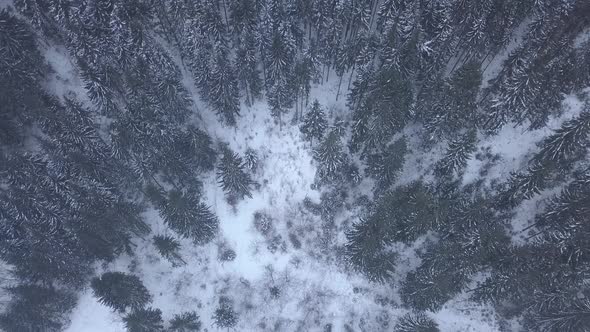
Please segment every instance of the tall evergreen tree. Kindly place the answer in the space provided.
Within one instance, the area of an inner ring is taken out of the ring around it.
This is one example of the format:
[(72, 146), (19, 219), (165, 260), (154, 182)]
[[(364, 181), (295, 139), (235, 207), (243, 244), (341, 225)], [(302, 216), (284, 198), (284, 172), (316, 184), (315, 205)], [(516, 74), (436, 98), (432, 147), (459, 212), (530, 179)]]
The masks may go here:
[(164, 331), (163, 321), (161, 315), (161, 310), (157, 309), (148, 308), (146, 309), (137, 309), (133, 311), (124, 317), (123, 320), (125, 323), (126, 327), (129, 332), (159, 332)]
[(161, 208), (161, 213), (166, 224), (180, 235), (184, 237), (189, 238), (199, 244), (207, 243), (212, 240), (218, 231), (219, 223), (218, 218), (212, 213), (207, 205), (199, 201), (197, 194), (192, 192), (182, 192), (177, 190), (173, 190), (168, 193), (168, 196)]
[(186, 263), (182, 258), (179, 252), (180, 248), (180, 244), (177, 240), (170, 236), (157, 235), (153, 237), (153, 241), (154, 245), (160, 254), (174, 265), (177, 266), (182, 265)]
[(137, 276), (127, 274), (120, 272), (107, 272), (98, 277), (94, 277), (91, 282), (91, 286), (94, 294), (100, 302), (118, 311), (123, 312), (128, 308), (139, 309), (143, 308), (147, 303), (151, 301), (151, 296), (141, 281)]
[(223, 154), (218, 166), (217, 175), (218, 180), (226, 194), (228, 201), (233, 204), (246, 196), (251, 198), (251, 188), (254, 183), (250, 175), (245, 170), (246, 167), (242, 159), (238, 154), (234, 152), (228, 147), (224, 147), (222, 152)]
[(11, 332), (22, 331), (46, 331), (53, 332), (62, 331), (68, 321), (66, 315), (74, 308), (76, 301), (74, 294), (64, 290), (48, 287), (29, 284), (24, 284), (8, 288), (7, 291), (12, 297), (5, 310), (0, 316), (0, 326), (3, 330)]
[(311, 143), (313, 146), (313, 140), (315, 137), (318, 141), (322, 138), (327, 126), (327, 122), (325, 114), (321, 106), (317, 100), (314, 101), (310, 109), (304, 116), (303, 120), (303, 124), (301, 125), (300, 130)]
[(219, 301), (219, 305), (217, 309), (216, 309), (212, 318), (216, 326), (220, 328), (228, 328), (226, 329), (232, 328), (236, 326), (239, 319), (237, 314), (234, 310), (232, 304), (228, 298), (222, 297)]
[(425, 314), (420, 312), (415, 314), (407, 314), (401, 317), (397, 322), (394, 328), (394, 332), (439, 332), (440, 330), (437, 323)]
[(347, 160), (346, 154), (344, 153), (340, 136), (336, 131), (331, 131), (322, 142), (318, 145), (314, 151), (314, 157), (318, 162), (318, 168), (317, 175), (320, 180), (329, 182), (335, 180), (342, 172), (346, 164)]
[(173, 319), (170, 321), (170, 325), (169, 330), (172, 332), (197, 332), (201, 330), (201, 323), (198, 315), (194, 312), (183, 312), (185, 313), (175, 315)]

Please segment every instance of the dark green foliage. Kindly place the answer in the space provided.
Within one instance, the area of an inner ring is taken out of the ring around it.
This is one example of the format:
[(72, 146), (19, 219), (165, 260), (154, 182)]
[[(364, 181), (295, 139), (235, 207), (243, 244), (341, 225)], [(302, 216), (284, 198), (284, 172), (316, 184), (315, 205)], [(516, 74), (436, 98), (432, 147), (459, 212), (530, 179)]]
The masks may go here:
[(252, 172), (256, 172), (257, 170), (260, 165), (260, 161), (258, 155), (254, 149), (248, 148), (245, 153), (244, 160), (245, 166)]
[[(258, 65), (256, 51), (256, 43), (254, 34), (250, 31), (244, 31), (245, 34), (240, 37), (240, 45), (236, 52), (236, 62), (234, 67), (236, 68), (236, 75), (240, 88), (245, 92), (247, 103), (251, 105), (254, 101), (256, 99), (260, 98), (263, 87), (263, 82), (260, 77), (260, 73), (257, 67)], [(242, 3), (243, 6), (247, 7), (247, 1), (236, 1), (235, 4)], [(255, 6), (251, 5), (247, 10), (253, 10)], [(246, 12), (243, 12), (238, 15), (242, 15)]]
[(164, 204), (161, 209), (161, 213), (166, 224), (180, 235), (186, 238), (189, 238), (200, 244), (206, 243), (212, 240), (217, 233), (219, 225), (218, 219), (208, 206), (201, 202), (199, 202), (199, 198), (196, 193), (188, 192), (183, 193), (177, 190), (171, 190)]
[(153, 243), (156, 248), (161, 255), (168, 260), (174, 265), (177, 266), (187, 264), (182, 258), (179, 252), (181, 245), (177, 240), (170, 236), (157, 235), (153, 237)]
[(321, 106), (317, 100), (314, 100), (311, 109), (305, 114), (303, 119), (303, 123), (300, 128), (300, 131), (304, 134), (305, 138), (313, 144), (314, 137), (318, 141), (322, 138), (327, 127), (327, 122), (325, 114)]
[(0, 316), (0, 327), (7, 332), (42, 331), (54, 332), (62, 331), (68, 322), (67, 316), (74, 307), (76, 303), (76, 299), (75, 295), (67, 291), (58, 289), (51, 287), (40, 286), (39, 285), (22, 285), (8, 288), (7, 291), (12, 297), (5, 310)]
[(161, 315), (162, 314), (160, 309), (146, 308), (148, 309), (138, 309), (134, 310), (123, 318), (127, 331), (132, 332), (164, 332), (163, 321)]
[(220, 328), (232, 328), (236, 326), (239, 319), (236, 312), (234, 311), (233, 306), (230, 300), (226, 298), (222, 297), (219, 301), (219, 305), (217, 309), (216, 309), (212, 318), (216, 326)]
[(218, 182), (226, 193), (226, 197), (231, 204), (234, 204), (245, 197), (251, 197), (251, 189), (254, 183), (250, 175), (246, 171), (246, 166), (242, 158), (226, 146), (222, 150), (223, 155), (219, 162), (217, 173)]
[(433, 84), (441, 84), (435, 86), (426, 100), (419, 107), (425, 114), (422, 115), (425, 127), (432, 138), (447, 137), (453, 137), (456, 133), (464, 128), (470, 128), (474, 126), (476, 122), (476, 100), (482, 80), (482, 74), (479, 62), (474, 61), (466, 64), (453, 73), (451, 77), (440, 83), (435, 81)]
[(393, 270), (393, 261), (396, 255), (387, 250), (387, 246), (395, 242), (410, 243), (420, 236), (437, 229), (439, 221), (443, 218), (444, 210), (437, 205), (437, 200), (429, 189), (418, 181), (409, 185), (384, 194), (380, 199), (371, 215), (355, 224), (347, 234), (348, 242), (346, 246), (348, 256), (354, 268), (364, 273), (371, 279), (377, 281), (385, 281)]
[(545, 161), (563, 161), (573, 156), (583, 153), (584, 148), (588, 146), (590, 131), (590, 111), (586, 111), (574, 119), (565, 122), (560, 128), (556, 130), (554, 134), (545, 139), (541, 144), (541, 149), (536, 158)]
[(396, 71), (382, 69), (376, 72), (366, 71), (360, 72), (348, 99), (349, 107), (354, 111), (353, 116), (354, 125), (352, 126), (353, 134), (350, 147), (355, 151), (375, 148), (390, 140), (392, 136), (401, 130), (411, 117), (411, 107), (413, 95), (409, 82), (400, 76)]
[(475, 131), (471, 131), (450, 142), (444, 156), (436, 165), (435, 174), (439, 175), (460, 174), (462, 173), (467, 164), (467, 161), (471, 158), (471, 154), (476, 150), (477, 137)]
[(533, 161), (532, 165), (527, 168), (526, 172), (519, 172), (511, 173), (509, 180), (504, 185), (499, 195), (497, 206), (503, 209), (513, 207), (519, 204), (524, 200), (530, 199), (541, 192), (541, 190), (545, 189), (552, 170), (554, 165), (552, 164), (546, 164), (535, 161)]
[(173, 319), (170, 321), (169, 332), (197, 332), (201, 330), (202, 323), (201, 322), (198, 315), (194, 312), (183, 312), (185, 313), (175, 315)]
[(358, 223), (353, 225), (351, 230), (346, 234), (348, 242), (347, 247), (347, 254), (354, 269), (361, 272), (366, 275), (368, 279), (372, 281), (383, 282), (390, 278), (395, 269), (394, 261), (397, 255), (388, 251), (385, 247), (387, 243), (380, 232), (384, 231), (383, 221), (372, 218), (367, 220), (360, 220)]
[(398, 320), (394, 328), (393, 332), (439, 332), (438, 324), (424, 313), (419, 312), (414, 314), (410, 313), (403, 316)]
[(320, 181), (330, 182), (335, 180), (342, 175), (347, 159), (345, 152), (344, 154), (341, 138), (335, 131), (331, 131), (326, 137), (314, 150), (314, 157), (318, 162), (318, 168), (317, 175)]
[(123, 312), (128, 308), (137, 309), (143, 308), (147, 303), (151, 301), (151, 296), (141, 281), (137, 276), (127, 274), (120, 272), (107, 272), (98, 277), (94, 277), (91, 282), (91, 286), (95, 297), (102, 303), (116, 310)]
[(367, 157), (367, 166), (366, 170), (367, 174), (371, 176), (377, 180), (379, 189), (385, 189), (392, 185), (397, 178), (398, 174), (402, 169), (404, 164), (404, 160), (407, 150), (406, 138), (402, 137), (391, 144), (381, 153), (377, 154), (372, 154)]
[(455, 260), (453, 264), (449, 264), (449, 260), (454, 259), (454, 253), (460, 252), (456, 246), (447, 242), (444, 242), (439, 245), (433, 246), (429, 248), (424, 256), (422, 263), (417, 270), (409, 273), (402, 285), (401, 293), (401, 297), (404, 303), (414, 309), (436, 311), (440, 309), (443, 304), (459, 293), (468, 280), (468, 274), (466, 273), (463, 261)]
[(588, 299), (588, 290), (586, 289), (576, 294), (540, 294), (538, 297), (538, 302), (543, 304), (535, 306), (535, 310), (531, 315), (529, 323), (531, 327), (539, 331), (546, 332), (563, 332), (585, 331), (590, 329), (590, 303)]
[(217, 47), (214, 59), (211, 65), (210, 72), (207, 82), (207, 91), (208, 99), (216, 113), (224, 119), (225, 123), (232, 126), (236, 125), (236, 118), (239, 114), (239, 95), (237, 79), (229, 62), (227, 52), (221, 47)]

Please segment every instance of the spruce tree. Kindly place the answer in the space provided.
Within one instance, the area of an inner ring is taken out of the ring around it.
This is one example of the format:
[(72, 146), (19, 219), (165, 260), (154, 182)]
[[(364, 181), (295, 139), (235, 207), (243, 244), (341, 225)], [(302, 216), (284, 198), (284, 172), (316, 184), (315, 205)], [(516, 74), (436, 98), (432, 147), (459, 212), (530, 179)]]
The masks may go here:
[(222, 157), (219, 162), (217, 173), (218, 181), (226, 194), (226, 197), (230, 203), (234, 204), (245, 197), (252, 197), (251, 192), (251, 188), (254, 183), (250, 175), (245, 171), (246, 167), (242, 158), (228, 147), (224, 147), (222, 150)]
[(234, 310), (231, 302), (228, 298), (222, 297), (219, 301), (219, 305), (215, 311), (212, 318), (216, 326), (220, 328), (225, 328), (229, 329), (235, 327), (239, 319), (237, 314)]
[(163, 321), (161, 315), (162, 314), (160, 309), (146, 308), (148, 309), (137, 309), (133, 311), (127, 315), (123, 318), (127, 331), (132, 332), (163, 332), (164, 330)]
[(201, 330), (202, 325), (198, 315), (194, 312), (183, 312), (185, 313), (175, 315), (173, 319), (170, 322), (169, 328), (170, 332), (197, 332)]
[(176, 190), (171, 190), (164, 204), (161, 208), (161, 213), (166, 224), (180, 235), (186, 238), (189, 238), (199, 244), (207, 243), (212, 240), (218, 231), (219, 223), (218, 219), (208, 206), (200, 201), (196, 193), (192, 192), (183, 192)]
[(228, 125), (235, 126), (236, 122), (236, 118), (239, 114), (239, 98), (238, 83), (233, 69), (228, 59), (228, 52), (221, 46), (217, 46), (213, 55), (214, 58), (211, 65), (210, 74), (207, 83), (208, 99), (214, 110)]
[(22, 331), (41, 331), (56, 332), (61, 331), (65, 328), (68, 321), (67, 316), (74, 307), (76, 303), (76, 299), (75, 295), (66, 290), (57, 289), (53, 287), (42, 286), (31, 284), (25, 284), (7, 288), (7, 292), (11, 295), (11, 299), (7, 304), (6, 308), (0, 316), (0, 326), (3, 330), (11, 332)]
[(151, 301), (151, 296), (139, 278), (134, 275), (130, 275), (120, 272), (107, 272), (98, 277), (94, 277), (91, 281), (91, 287), (95, 296), (102, 303), (118, 311), (123, 312), (128, 308), (139, 309), (143, 308), (147, 303)]
[(443, 157), (436, 165), (435, 174), (444, 175), (454, 174), (461, 175), (461, 174), (466, 166), (468, 161), (471, 157), (471, 153), (475, 152), (477, 139), (475, 131), (469, 131), (469, 132), (450, 142)]
[(175, 266), (186, 264), (186, 263), (182, 258), (179, 252), (181, 245), (177, 240), (170, 236), (158, 235), (153, 237), (153, 243), (156, 248), (160, 254), (162, 256), (171, 262)]
[(394, 328), (394, 332), (439, 332), (440, 330), (437, 323), (431, 318), (422, 312), (414, 313), (409, 313), (399, 318)]
[(385, 189), (394, 183), (399, 173), (402, 169), (404, 164), (404, 159), (407, 152), (406, 137), (402, 137), (386, 147), (382, 153), (371, 154), (367, 158), (367, 165), (366, 172), (377, 181), (379, 189)]
[(536, 157), (541, 160), (552, 161), (562, 161), (567, 160), (566, 158), (582, 153), (585, 147), (589, 144), (590, 126), (590, 111), (584, 111), (577, 117), (566, 122), (550, 136), (541, 143), (541, 149)]
[(310, 141), (313, 146), (314, 137), (319, 141), (323, 136), (328, 124), (326, 118), (324, 111), (319, 103), (316, 98), (313, 103), (309, 111), (305, 114), (303, 119), (303, 123), (300, 128), (301, 133), (302, 132), (306, 139)]
[(317, 175), (320, 181), (330, 182), (336, 180), (343, 170), (346, 164), (347, 158), (342, 146), (340, 135), (335, 131), (331, 131), (319, 145), (314, 149), (314, 159), (316, 159), (318, 163), (318, 168)]

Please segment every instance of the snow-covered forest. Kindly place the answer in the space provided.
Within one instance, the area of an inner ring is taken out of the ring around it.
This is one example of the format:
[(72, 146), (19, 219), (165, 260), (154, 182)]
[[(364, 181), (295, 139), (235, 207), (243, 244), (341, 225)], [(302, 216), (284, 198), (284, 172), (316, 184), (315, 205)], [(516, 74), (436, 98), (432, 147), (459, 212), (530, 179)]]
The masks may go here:
[(192, 332), (199, 331), (438, 332), (581, 332), (590, 330), (590, 0), (0, 0), (0, 330), (8, 332)]

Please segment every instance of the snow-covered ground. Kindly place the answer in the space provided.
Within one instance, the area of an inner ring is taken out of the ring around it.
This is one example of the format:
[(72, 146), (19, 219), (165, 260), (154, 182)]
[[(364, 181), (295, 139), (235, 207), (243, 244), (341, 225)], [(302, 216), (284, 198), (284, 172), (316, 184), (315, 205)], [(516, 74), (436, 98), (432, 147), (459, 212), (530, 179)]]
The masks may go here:
[[(231, 298), (240, 318), (235, 331), (323, 331), (329, 323), (334, 331), (346, 331), (346, 325), (354, 331), (379, 331), (391, 329), (397, 318), (408, 311), (401, 306), (397, 292), (400, 280), (395, 280), (393, 286), (370, 283), (361, 276), (348, 270), (341, 259), (329, 259), (317, 251), (322, 225), (319, 218), (308, 213), (302, 207), (302, 201), (307, 197), (319, 203), (320, 192), (311, 188), (315, 174), (315, 166), (311, 156), (311, 147), (302, 138), (296, 125), (284, 125), (281, 132), (263, 101), (249, 107), (244, 107), (236, 129), (221, 126), (214, 115), (202, 110), (202, 120), (211, 137), (229, 142), (231, 148), (242, 154), (249, 147), (258, 153), (261, 164), (255, 176), (261, 188), (233, 207), (227, 204), (212, 172), (205, 180), (206, 199), (220, 219), (221, 226), (218, 239), (205, 246), (196, 246), (187, 240), (183, 240), (182, 255), (187, 264), (176, 268), (158, 255), (150, 240), (151, 236), (136, 240), (135, 257), (123, 256), (115, 262), (97, 268), (97, 272), (107, 271), (125, 271), (139, 275), (154, 297), (151, 305), (162, 310), (164, 319), (168, 320), (178, 313), (195, 310), (200, 316), (204, 327), (215, 332), (211, 317), (221, 295)], [(489, 308), (477, 306), (464, 300), (456, 300), (432, 315), (444, 331), (497, 331), (498, 327)], [(98, 303), (88, 288), (81, 295), (78, 306), (72, 314), (69, 332), (90, 331), (125, 331), (119, 314)], [(335, 82), (314, 88), (311, 99), (318, 98), (325, 108), (335, 116), (344, 111), (344, 97), (335, 102)], [(254, 226), (254, 214), (260, 210), (273, 217), (274, 234), (280, 236), (278, 247), (270, 246), (267, 240)], [(169, 233), (155, 209), (144, 213), (155, 234)], [(217, 258), (220, 247), (229, 247), (238, 254), (233, 261), (221, 262)], [(399, 255), (404, 265), (416, 265), (414, 247)], [(353, 218), (352, 212), (337, 217), (337, 224)], [(290, 239), (290, 234), (297, 236), (302, 244), (298, 249)], [(343, 239), (343, 229), (336, 227), (336, 238)], [(278, 297), (271, 294), (270, 287), (279, 287)]]
[[(257, 152), (261, 164), (254, 176), (259, 185), (251, 197), (241, 201), (234, 207), (228, 205), (212, 171), (204, 178), (205, 199), (220, 219), (219, 237), (206, 246), (196, 246), (187, 240), (182, 240), (182, 257), (188, 264), (176, 267), (158, 255), (150, 240), (153, 235), (170, 233), (155, 209), (147, 210), (143, 216), (152, 225), (153, 234), (136, 240), (135, 256), (121, 256), (114, 262), (96, 268), (97, 274), (106, 271), (123, 271), (139, 275), (153, 296), (152, 307), (161, 309), (165, 320), (185, 311), (196, 311), (207, 330), (217, 331), (211, 318), (221, 295), (232, 299), (239, 318), (235, 331), (325, 331), (328, 325), (335, 331), (390, 331), (398, 318), (408, 311), (402, 307), (397, 291), (408, 269), (419, 264), (415, 249), (420, 245), (402, 247), (398, 260), (399, 269), (392, 284), (376, 284), (347, 269), (338, 250), (343, 241), (345, 226), (356, 219), (355, 211), (345, 211), (336, 218), (330, 255), (322, 252), (322, 220), (303, 209), (302, 202), (306, 198), (319, 202), (321, 192), (312, 188), (316, 170), (309, 143), (304, 141), (296, 124), (291, 123), (292, 113), (283, 118), (284, 124), (280, 131), (265, 102), (258, 102), (249, 108), (243, 105), (236, 129), (222, 126), (215, 115), (199, 102), (197, 92), (185, 71), (185, 83), (195, 100), (195, 108), (200, 115), (195, 118), (213, 139), (229, 143), (232, 149), (242, 154), (249, 148)], [(500, 159), (490, 165), (474, 158), (469, 161), (463, 180), (465, 185), (478, 177), (482, 167), (488, 166), (489, 179), (505, 179), (509, 172), (521, 169), (536, 149), (536, 143), (551, 132), (547, 129), (527, 132), (523, 127), (506, 126), (498, 135), (481, 139), (477, 150), (498, 154)], [(491, 307), (472, 304), (464, 292), (448, 303), (439, 311), (428, 314), (439, 323), (441, 331), (499, 331), (499, 324)], [(120, 314), (98, 303), (88, 287), (80, 295), (78, 304), (72, 314), (68, 332), (125, 331)], [(83, 102), (88, 102), (75, 68), (59, 48), (47, 46), (46, 55), (55, 72), (47, 84), (50, 91), (61, 97), (72, 93)], [(404, 133), (409, 139), (409, 152), (399, 182), (406, 183), (428, 174), (445, 149), (447, 142), (441, 142), (427, 153), (421, 153), (416, 129), (409, 126)], [(318, 99), (332, 119), (338, 116), (348, 118), (344, 90), (336, 101), (337, 77), (330, 81), (312, 89), (310, 100)], [(569, 95), (564, 103), (569, 106), (560, 118), (552, 119), (549, 128), (557, 128), (561, 122), (578, 114), (582, 106), (576, 97)], [(257, 211), (272, 216), (272, 240), (254, 227), (254, 215)], [(532, 210), (547, 196), (541, 195), (534, 200), (528, 201), (516, 219), (523, 229), (532, 217)], [(222, 262), (218, 258), (219, 250), (230, 248), (236, 252), (235, 260)], [(370, 196), (371, 185), (361, 185), (357, 190)], [(272, 286), (279, 290), (278, 294), (271, 292)]]

